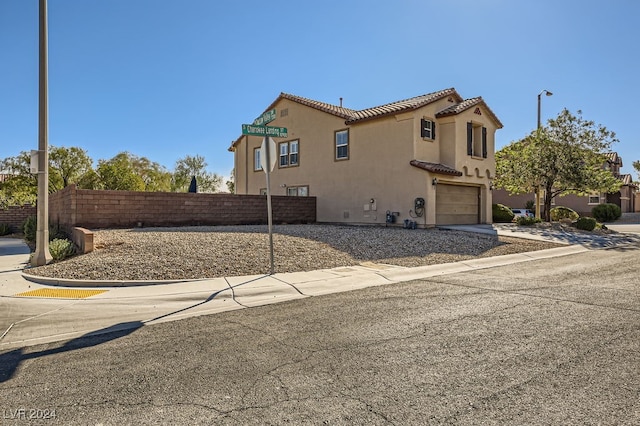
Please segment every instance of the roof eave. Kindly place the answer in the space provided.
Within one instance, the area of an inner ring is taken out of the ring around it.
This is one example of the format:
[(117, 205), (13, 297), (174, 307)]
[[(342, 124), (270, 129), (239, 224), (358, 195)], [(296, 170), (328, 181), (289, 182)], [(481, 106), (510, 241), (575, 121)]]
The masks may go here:
[[(373, 120), (385, 117), (391, 116), (418, 109), (449, 96), (455, 96), (457, 101), (460, 102), (464, 99), (456, 92), (455, 88), (450, 88), (448, 89), (444, 89), (441, 94), (438, 95), (431, 99), (426, 100), (415, 105), (408, 105), (405, 107), (397, 109), (391, 109), (387, 112), (363, 117), (356, 117), (346, 120), (344, 124), (353, 124), (361, 122)], [(395, 102), (394, 102), (376, 107), (368, 108), (364, 110), (356, 111), (356, 114), (368, 110), (387, 107), (396, 104), (401, 103), (414, 98), (411, 98)]]

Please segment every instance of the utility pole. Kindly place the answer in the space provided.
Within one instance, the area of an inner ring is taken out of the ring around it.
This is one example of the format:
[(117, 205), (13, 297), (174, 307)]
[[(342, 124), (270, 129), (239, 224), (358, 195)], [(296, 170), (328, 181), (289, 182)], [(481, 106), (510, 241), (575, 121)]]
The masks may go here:
[[(546, 96), (551, 96), (554, 94), (544, 88), (537, 96), (537, 126), (538, 132), (541, 127), (541, 96), (544, 92)], [(542, 191), (541, 187), (537, 185), (535, 192), (535, 218), (541, 218), (541, 203), (540, 198)]]
[(42, 266), (53, 260), (49, 250), (48, 189), (48, 73), (47, 10), (47, 0), (39, 0), (39, 101), (38, 134), (38, 177), (37, 216), (36, 249), (31, 259), (31, 266)]

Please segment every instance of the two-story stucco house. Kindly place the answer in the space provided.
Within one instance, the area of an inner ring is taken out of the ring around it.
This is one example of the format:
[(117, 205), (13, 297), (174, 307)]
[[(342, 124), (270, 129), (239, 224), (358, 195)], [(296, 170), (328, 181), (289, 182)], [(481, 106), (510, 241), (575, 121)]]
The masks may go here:
[[(502, 128), (502, 124), (481, 97), (464, 100), (454, 88), (361, 110), (356, 110), (283, 93), (265, 110), (276, 109), (276, 118), (269, 126), (287, 127), (287, 139), (277, 139), (277, 163), (270, 175), (270, 190), (272, 195), (317, 196), (317, 222), (361, 224), (394, 224), (401, 227), (407, 219), (422, 227), (449, 224), (491, 223), (491, 191), (495, 168), (494, 151), (496, 130)], [(242, 135), (228, 149), (234, 153), (236, 194), (259, 194), (266, 192), (266, 178), (261, 166), (260, 149), (262, 137)]]

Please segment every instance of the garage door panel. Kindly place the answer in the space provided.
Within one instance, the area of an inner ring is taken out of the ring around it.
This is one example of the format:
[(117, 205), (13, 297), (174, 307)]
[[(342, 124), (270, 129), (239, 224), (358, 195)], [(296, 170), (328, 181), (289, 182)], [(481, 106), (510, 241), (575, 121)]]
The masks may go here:
[(479, 188), (473, 187), (439, 184), (436, 189), (436, 224), (440, 225), (453, 224), (477, 224), (479, 220), (478, 218), (479, 206)]

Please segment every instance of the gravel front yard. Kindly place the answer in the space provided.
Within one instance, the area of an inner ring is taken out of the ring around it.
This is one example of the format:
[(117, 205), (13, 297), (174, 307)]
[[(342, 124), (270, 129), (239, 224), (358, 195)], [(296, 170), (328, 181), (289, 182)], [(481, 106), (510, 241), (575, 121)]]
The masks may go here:
[[(97, 230), (94, 237), (95, 250), (89, 254), (75, 256), (64, 261), (25, 270), (29, 274), (46, 277), (91, 280), (157, 280), (210, 278), (259, 274), (267, 274), (269, 270), (269, 242), (267, 226), (230, 226), (163, 228), (142, 228), (119, 230)], [(399, 228), (322, 225), (275, 225), (273, 229), (275, 272), (295, 272), (354, 265), (368, 261), (409, 267), (454, 262), (469, 259), (540, 250), (560, 246), (553, 243), (448, 230), (430, 229), (407, 230)]]

